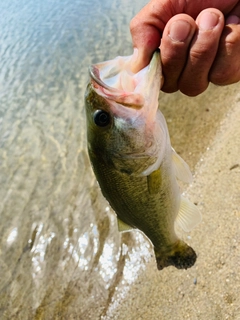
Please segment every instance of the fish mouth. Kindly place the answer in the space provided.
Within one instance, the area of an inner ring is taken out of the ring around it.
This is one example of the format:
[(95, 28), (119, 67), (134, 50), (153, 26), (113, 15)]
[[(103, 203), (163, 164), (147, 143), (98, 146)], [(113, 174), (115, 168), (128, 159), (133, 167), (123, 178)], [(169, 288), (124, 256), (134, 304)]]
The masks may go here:
[(91, 65), (89, 68), (89, 73), (92, 80), (92, 84), (96, 92), (105, 98), (109, 100), (112, 100), (125, 107), (133, 109), (140, 109), (143, 107), (145, 100), (143, 96), (141, 94), (133, 92), (128, 92), (112, 87), (109, 86), (101, 79), (100, 72), (99, 68), (95, 65)]
[(159, 92), (162, 75), (159, 50), (153, 54), (150, 64), (135, 74), (130, 70), (131, 60), (132, 56), (124, 57), (118, 57), (115, 59), (89, 66), (89, 72), (93, 88), (100, 95), (105, 98), (116, 102), (124, 107), (135, 109), (141, 109), (144, 105), (146, 100), (154, 101), (153, 102), (156, 106)]
[(101, 87), (113, 93), (117, 94), (121, 93), (121, 90), (108, 86), (101, 78), (100, 76), (100, 72), (98, 68), (94, 65), (91, 65), (89, 68), (89, 74), (92, 80)]

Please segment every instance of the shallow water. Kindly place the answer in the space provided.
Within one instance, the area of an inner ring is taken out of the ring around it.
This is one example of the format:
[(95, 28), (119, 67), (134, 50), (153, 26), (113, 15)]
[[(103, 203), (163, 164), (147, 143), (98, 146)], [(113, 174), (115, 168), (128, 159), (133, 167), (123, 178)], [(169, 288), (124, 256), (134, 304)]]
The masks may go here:
[[(111, 58), (119, 54), (123, 55), (131, 53), (131, 40), (128, 28), (129, 21), (144, 3), (143, 1), (132, 8), (128, 1), (51, 1), (16, 0), (9, 2), (0, 2), (1, 17), (0, 22), (1, 37), (0, 58), (0, 158), (1, 168), (0, 209), (1, 215), (0, 238), (1, 243), (0, 260), (0, 318), (13, 319), (51, 319), (77, 317), (77, 319), (98, 319), (105, 309), (119, 281), (126, 275), (126, 281), (132, 281), (139, 267), (126, 267), (137, 249), (127, 246), (132, 243), (137, 243), (143, 238), (140, 234), (134, 238), (131, 234), (120, 237), (116, 230), (116, 222), (105, 201), (102, 197), (92, 173), (86, 151), (85, 130), (85, 121), (83, 109), (83, 97), (88, 77), (87, 67), (91, 63)], [(145, 243), (147, 257), (149, 243)]]
[[(128, 25), (131, 18), (147, 1), (138, 1), (133, 5), (128, 1), (53, 1), (14, 0), (0, 3), (0, 28), (1, 32), (0, 51), (0, 212), (1, 220), (0, 235), (0, 319), (94, 319), (105, 318), (109, 304), (113, 302), (113, 296), (124, 298), (133, 282), (137, 279), (138, 273), (144, 270), (147, 262), (153, 259), (150, 243), (138, 232), (118, 235), (115, 218), (101, 194), (89, 164), (86, 148), (85, 123), (83, 107), (83, 97), (88, 78), (88, 64), (132, 53), (132, 46)], [(212, 122), (199, 131), (200, 124), (209, 120), (209, 110), (220, 118), (226, 110), (215, 111), (209, 105), (213, 96), (220, 93), (213, 88), (212, 96), (202, 96), (195, 101), (178, 94), (164, 96), (161, 101), (169, 124), (174, 146), (181, 154), (192, 156), (187, 160), (193, 168), (200, 156), (201, 149), (196, 141), (197, 136), (208, 141), (216, 128)], [(191, 138), (192, 148), (184, 141)], [(208, 110), (201, 104), (207, 101)], [(193, 113), (188, 110), (195, 108)]]

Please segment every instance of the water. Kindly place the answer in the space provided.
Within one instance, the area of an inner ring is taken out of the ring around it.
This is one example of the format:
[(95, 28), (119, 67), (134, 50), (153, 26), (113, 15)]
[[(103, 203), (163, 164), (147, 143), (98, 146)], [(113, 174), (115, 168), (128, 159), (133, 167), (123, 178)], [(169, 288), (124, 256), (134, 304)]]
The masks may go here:
[[(101, 195), (90, 167), (86, 151), (85, 122), (83, 107), (83, 97), (88, 78), (87, 68), (89, 64), (132, 52), (131, 41), (128, 25), (132, 16), (144, 5), (145, 1), (140, 1), (132, 6), (128, 1), (92, 1), (17, 0), (9, 2), (0, 1), (0, 28), (1, 32), (0, 59), (0, 210), (1, 217), (0, 234), (0, 318), (10, 319), (98, 319), (104, 313), (119, 282), (126, 276), (126, 281), (133, 281), (138, 270), (142, 268), (140, 264), (135, 267), (127, 267), (136, 249), (131, 248), (131, 243), (138, 243), (144, 239), (141, 234), (134, 236), (127, 234), (121, 238), (116, 230), (116, 221), (106, 202)], [(149, 243), (145, 241), (143, 246), (147, 260)]]

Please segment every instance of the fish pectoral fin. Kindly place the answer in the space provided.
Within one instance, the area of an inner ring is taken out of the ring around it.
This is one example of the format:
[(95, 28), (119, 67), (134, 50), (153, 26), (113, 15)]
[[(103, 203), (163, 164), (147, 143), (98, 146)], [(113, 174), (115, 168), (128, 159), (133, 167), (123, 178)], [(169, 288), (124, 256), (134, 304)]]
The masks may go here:
[(177, 179), (187, 183), (191, 183), (192, 181), (192, 174), (187, 163), (179, 156), (173, 148), (172, 149), (172, 161), (175, 173)]
[(161, 185), (162, 178), (161, 177), (161, 170), (160, 168), (154, 171), (149, 175), (147, 177), (148, 190), (150, 194), (157, 194), (159, 192)]
[(201, 214), (196, 206), (191, 202), (183, 197), (181, 197), (180, 209), (176, 218), (175, 223), (179, 226), (186, 232), (188, 232), (192, 230), (196, 225), (200, 223), (202, 219)]
[(119, 233), (120, 232), (125, 232), (130, 231), (134, 228), (130, 226), (121, 220), (122, 219), (117, 218), (118, 226)]

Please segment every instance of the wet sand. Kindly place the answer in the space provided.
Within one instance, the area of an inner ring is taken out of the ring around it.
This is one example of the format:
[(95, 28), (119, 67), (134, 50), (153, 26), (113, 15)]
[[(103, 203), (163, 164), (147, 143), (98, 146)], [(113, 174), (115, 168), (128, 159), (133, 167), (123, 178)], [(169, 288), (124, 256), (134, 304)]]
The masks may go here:
[[(159, 272), (156, 268), (154, 257), (146, 264), (146, 269), (140, 273), (138, 279), (131, 285), (125, 298), (121, 300), (121, 290), (127, 286), (122, 284), (113, 298), (106, 314), (102, 319), (152, 319), (176, 320), (183, 319), (240, 319), (240, 299), (239, 295), (240, 287), (240, 253), (239, 249), (240, 235), (239, 229), (240, 219), (240, 120), (239, 103), (240, 99), (239, 84), (223, 88), (210, 88), (205, 94), (191, 100), (196, 108), (191, 105), (191, 117), (184, 113), (190, 126), (190, 130), (184, 130), (183, 135), (188, 136), (184, 144), (177, 145), (185, 159), (189, 162), (194, 170), (194, 182), (187, 189), (186, 194), (193, 202), (197, 203), (203, 217), (202, 223), (189, 234), (181, 233), (182, 237), (196, 250), (198, 257), (195, 266), (187, 270), (178, 270), (173, 267), (167, 268)], [(179, 134), (176, 135), (173, 141), (179, 139)], [(189, 155), (193, 155), (192, 161)], [(206, 104), (202, 105), (205, 100)]]

